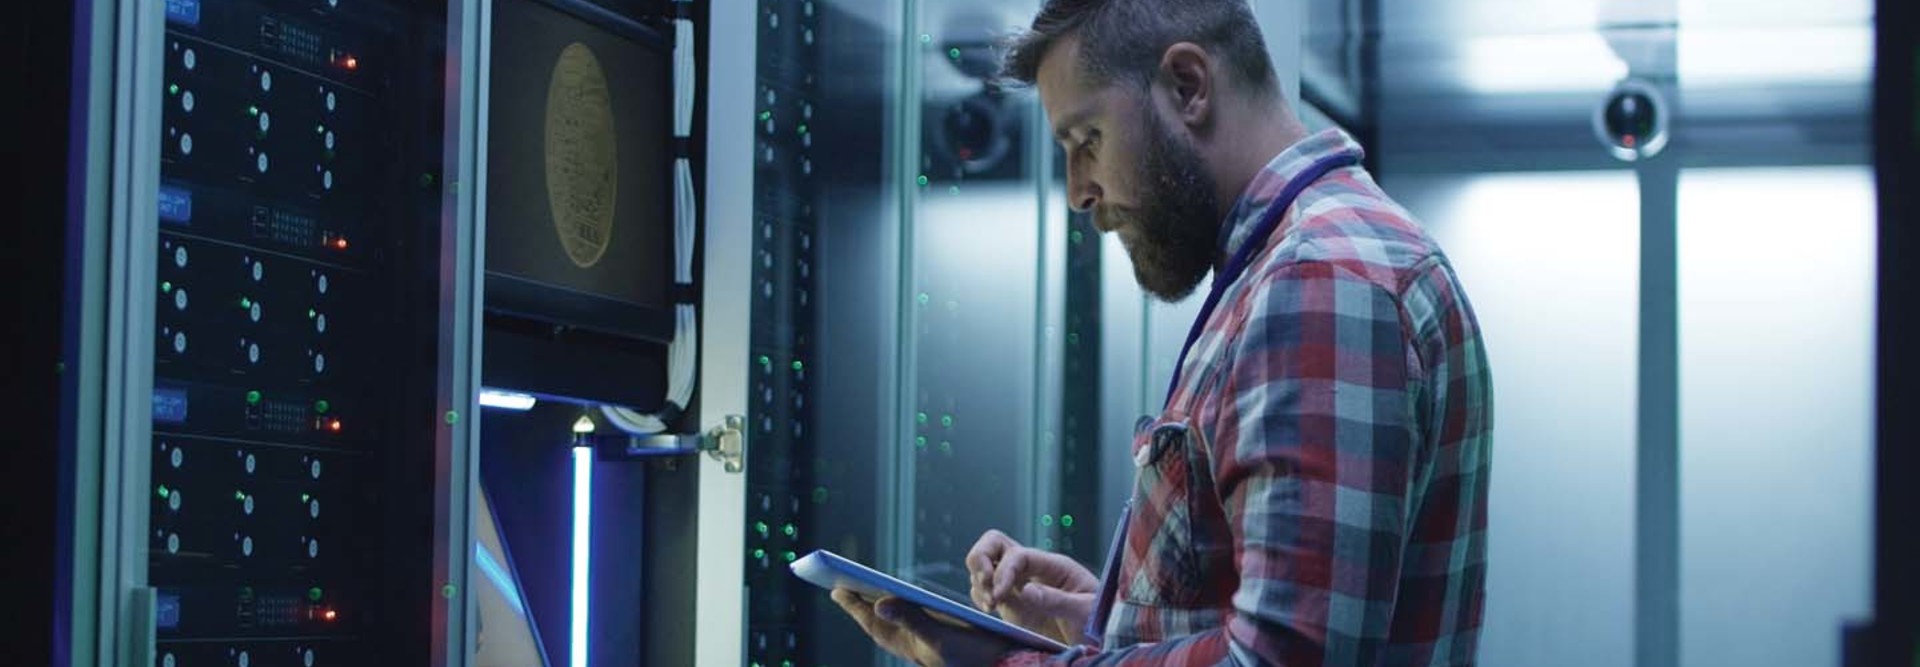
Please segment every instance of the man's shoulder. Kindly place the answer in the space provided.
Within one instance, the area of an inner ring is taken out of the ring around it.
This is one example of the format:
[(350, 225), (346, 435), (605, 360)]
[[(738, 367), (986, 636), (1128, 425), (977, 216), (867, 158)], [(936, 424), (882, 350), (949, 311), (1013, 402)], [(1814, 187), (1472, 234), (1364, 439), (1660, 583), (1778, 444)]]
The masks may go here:
[(1384, 195), (1365, 178), (1330, 179), (1329, 181), (1304, 193), (1293, 209), (1294, 223), (1263, 261), (1260, 273), (1275, 276), (1300, 271), (1303, 266), (1322, 266), (1332, 269), (1329, 276), (1372, 284), (1397, 298), (1442, 255), (1439, 246), (1406, 210)]

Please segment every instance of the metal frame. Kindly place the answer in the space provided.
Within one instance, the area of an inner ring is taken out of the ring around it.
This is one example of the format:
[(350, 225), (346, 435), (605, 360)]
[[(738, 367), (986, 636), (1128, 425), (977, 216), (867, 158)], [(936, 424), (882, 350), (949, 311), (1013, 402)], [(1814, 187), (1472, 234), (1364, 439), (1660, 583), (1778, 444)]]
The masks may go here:
[[(148, 522), (145, 492), (150, 466), (153, 302), (147, 290), (155, 270), (153, 249), (157, 241), (157, 206), (162, 57), (161, 38), (164, 33), (163, 4), (130, 2), (114, 6), (116, 28), (112, 75), (114, 85), (106, 279), (104, 421), (100, 479), (100, 573), (97, 663), (103, 666), (150, 666), (154, 647), (152, 597), (135, 592), (146, 589), (147, 576), (143, 545)], [(146, 628), (137, 627), (141, 619), (149, 620)]]
[(485, 160), (485, 75), (489, 4), (483, 0), (450, 0), (447, 9), (447, 71), (456, 73), (447, 86), (443, 169), (452, 174), (442, 194), (441, 266), (452, 270), (453, 283), (440, 285), (440, 350), (437, 405), (443, 406), (445, 428), (436, 439), (435, 476), (439, 491), (435, 503), (434, 572), (442, 583), (440, 601), (435, 604), (434, 666), (467, 665), (475, 645), (477, 612), (470, 597), (473, 522), (471, 494), (478, 489), (479, 391), (482, 339), (481, 314), (484, 280), (485, 216), (479, 200), (485, 191), (485, 172), (477, 167)]
[[(750, 339), (752, 198), (738, 195), (753, 192), (753, 136), (746, 132), (709, 131), (704, 200), (707, 210), (703, 247), (705, 296), (701, 316), (700, 423), (714, 423), (731, 414), (747, 414), (748, 353)], [(722, 461), (703, 458), (699, 460), (698, 547), (703, 566), (698, 573), (695, 636), (695, 665), (737, 665), (743, 662), (746, 638), (746, 589), (738, 555), (745, 550), (745, 535), (741, 528), (746, 512), (745, 475), (729, 473)], [(704, 80), (709, 128), (745, 128), (752, 120), (757, 43), (749, 38), (725, 49), (710, 49), (708, 67)], [(715, 2), (710, 7), (708, 35), (755, 35), (756, 2)]]
[(87, 34), (76, 41), (75, 58), (85, 57), (84, 65), (76, 63), (76, 86), (85, 85), (85, 121), (75, 141), (76, 189), (81, 190), (76, 217), (70, 222), (78, 251), (71, 259), (79, 264), (72, 290), (79, 302), (71, 373), (75, 373), (73, 454), (71, 548), (72, 560), (69, 617), (71, 628), (65, 649), (71, 664), (104, 665), (101, 657), (114, 655), (102, 629), (112, 628), (115, 617), (103, 606), (108, 588), (102, 576), (106, 562), (103, 546), (105, 470), (106, 414), (106, 359), (108, 226), (112, 216), (111, 184), (114, 150), (110, 132), (118, 118), (113, 105), (118, 90), (112, 77), (119, 48), (116, 29), (121, 24), (117, 2), (102, 0), (97, 4), (85, 4), (76, 12)]
[(879, 480), (880, 498), (891, 498), (878, 525), (878, 543), (888, 545), (877, 564), (881, 569), (897, 571), (913, 561), (911, 514), (904, 506), (915, 494), (917, 479), (913, 458), (901, 455), (899, 443), (912, 442), (915, 407), (902, 389), (916, 385), (918, 372), (915, 346), (908, 344), (916, 327), (917, 310), (911, 302), (917, 270), (914, 252), (918, 217), (916, 183), (905, 175), (917, 172), (921, 157), (918, 140), (909, 140), (907, 135), (921, 127), (921, 50), (904, 46), (921, 35), (919, 0), (905, 0), (900, 13), (900, 52), (888, 60), (899, 67), (895, 99), (898, 106), (890, 116), (896, 124), (886, 134), (895, 143), (891, 152), (891, 173), (898, 209), (895, 296), (895, 331), (894, 402), (891, 414), (894, 438), (879, 444), (883, 479)]
[(1044, 532), (1030, 522), (1037, 509), (1050, 514), (1062, 506), (1061, 483), (1064, 470), (1060, 453), (1065, 445), (1059, 441), (1063, 405), (1060, 398), (1064, 373), (1066, 237), (1069, 222), (1062, 197), (1056, 202), (1053, 158), (1057, 149), (1051, 145), (1045, 111), (1036, 98), (1022, 101), (1026, 108), (1028, 127), (1035, 129), (1025, 133), (1027, 160), (1034, 182), (1037, 256), (1039, 264), (1035, 272), (1035, 316), (1033, 373), (1034, 401), (1030, 433), (1029, 468), (1032, 476), (1022, 492), (1028, 544), (1038, 544)]
[(1911, 372), (1919, 358), (1908, 341), (1917, 330), (1915, 305), (1920, 305), (1920, 269), (1909, 259), (1920, 244), (1915, 227), (1920, 209), (1910, 193), (1920, 175), (1920, 80), (1920, 40), (1915, 36), (1920, 24), (1920, 11), (1908, 0), (1881, 0), (1877, 3), (1874, 143), (1880, 213), (1878, 231), (1877, 418), (1874, 574), (1874, 616), (1869, 646), (1849, 653), (1849, 665), (1893, 665), (1920, 662), (1920, 573), (1910, 566), (1920, 549), (1910, 515), (1920, 497), (1910, 477), (1920, 464), (1912, 444), (1920, 434), (1920, 419), (1911, 408), (1920, 396), (1920, 383)]

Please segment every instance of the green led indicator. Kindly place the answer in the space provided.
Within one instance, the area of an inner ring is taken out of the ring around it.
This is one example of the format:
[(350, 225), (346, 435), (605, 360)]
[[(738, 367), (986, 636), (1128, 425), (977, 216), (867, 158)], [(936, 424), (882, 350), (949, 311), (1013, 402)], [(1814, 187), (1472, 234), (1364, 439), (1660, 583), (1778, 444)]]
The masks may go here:
[(1074, 519), (1072, 515), (1063, 515), (1060, 519), (1060, 524), (1066, 528), (1071, 528), (1074, 524)]
[(309, 502), (311, 498), (310, 494), (303, 493), (301, 496), (301, 502), (304, 503)]
[(783, 559), (789, 563), (794, 562), (797, 558), (797, 554), (792, 551), (787, 551), (783, 553)]
[(924, 292), (918, 294), (917, 299), (918, 303), (922, 305), (927, 305), (930, 301), (930, 295)]
[(943, 440), (939, 446), (941, 453), (947, 455), (951, 455), (953, 450), (952, 444), (948, 441)]
[(917, 436), (915, 439), (915, 443), (917, 448), (922, 450), (926, 449), (927, 443), (927, 438), (924, 436)]
[(954, 420), (951, 415), (943, 415), (941, 422), (943, 427), (950, 428), (953, 426)]
[(828, 490), (823, 486), (821, 487), (816, 487), (812, 493), (812, 499), (815, 504), (823, 504), (828, 500), (829, 494)]
[(1083, 240), (1083, 233), (1079, 230), (1073, 230), (1070, 234), (1070, 239), (1073, 244), (1080, 244)]
[(1050, 514), (1042, 515), (1041, 524), (1044, 526), (1049, 527), (1053, 525), (1053, 518)]
[(250, 390), (246, 395), (247, 403), (251, 405), (260, 403), (262, 396), (258, 390)]
[(1078, 332), (1069, 332), (1067, 340), (1070, 345), (1078, 346), (1080, 339)]
[(797, 134), (804, 135), (808, 134), (809, 130), (808, 125), (803, 123), (797, 126)]
[(792, 370), (797, 372), (802, 371), (804, 367), (803, 362), (799, 360), (794, 360), (791, 365)]
[(767, 355), (761, 355), (758, 360), (760, 365), (765, 366), (770, 366), (772, 360)]
[(793, 537), (798, 533), (796, 528), (793, 524), (789, 523), (783, 526), (783, 534), (789, 537)]
[(766, 555), (765, 549), (760, 548), (756, 548), (753, 552), (753, 557), (757, 560), (764, 559)]
[(161, 288), (164, 293), (170, 293), (172, 286), (170, 281), (163, 281), (161, 284)]
[(316, 135), (324, 133), (324, 125), (316, 124), (315, 131)]
[(932, 39), (931, 35), (928, 33), (922, 33), (920, 36), (920, 40), (922, 44), (927, 44), (931, 43)]
[(763, 121), (771, 119), (772, 115), (770, 111), (762, 111), (759, 115), (759, 119)]
[(926, 175), (922, 174), (917, 177), (916, 181), (919, 186), (927, 186), (931, 180)]
[(764, 522), (756, 522), (754, 526), (756, 532), (763, 538), (767, 537), (769, 533), (769, 526)]
[(794, 667), (794, 663), (790, 660), (783, 660), (781, 664), (784, 667)]
[(243, 297), (239, 300), (239, 304), (242, 309), (251, 309), (253, 302), (249, 299), (251, 298)]
[(324, 414), (330, 410), (330, 403), (326, 400), (322, 399), (315, 402), (314, 408), (317, 413)]
[(307, 595), (310, 601), (317, 602), (321, 600), (323, 596), (323, 592), (321, 588), (317, 587), (309, 588)]
[(168, 91), (170, 95), (177, 95), (180, 89), (177, 84), (169, 84)]
[(317, 311), (314, 309), (309, 309), (308, 314), (309, 319), (315, 319), (317, 316)]
[(956, 48), (950, 48), (948, 52), (948, 56), (952, 59), (956, 61), (960, 59), (961, 55), (960, 49)]
[(925, 412), (920, 412), (916, 414), (916, 422), (921, 425), (925, 425), (928, 421), (928, 416)]
[(250, 116), (259, 116), (259, 110), (257, 106), (250, 105), (248, 108), (248, 112)]
[(242, 491), (236, 490), (234, 496), (236, 501), (244, 501), (247, 495)]
[(169, 488), (165, 485), (160, 485), (157, 490), (159, 497), (163, 498), (168, 498), (171, 493)]

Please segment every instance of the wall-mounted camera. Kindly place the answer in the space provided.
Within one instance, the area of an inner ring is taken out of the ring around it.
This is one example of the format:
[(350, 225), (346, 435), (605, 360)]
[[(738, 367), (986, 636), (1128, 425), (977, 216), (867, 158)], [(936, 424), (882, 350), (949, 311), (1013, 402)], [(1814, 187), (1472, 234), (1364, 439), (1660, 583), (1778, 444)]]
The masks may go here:
[(1004, 97), (995, 91), (982, 92), (950, 102), (937, 110), (938, 118), (929, 118), (936, 129), (932, 136), (935, 151), (943, 161), (950, 161), (964, 176), (975, 177), (994, 171), (1013, 149), (1016, 122), (1010, 116)]
[(1018, 180), (1022, 175), (1021, 142), (1025, 132), (1025, 109), (1018, 99), (1002, 90), (996, 78), (999, 66), (996, 26), (1004, 21), (990, 14), (962, 13), (943, 22), (940, 39), (925, 57), (944, 61), (944, 65), (929, 63), (925, 83), (927, 94), (921, 117), (928, 149), (924, 169), (939, 177), (981, 181)]
[(1608, 95), (1604, 103), (1595, 113), (1593, 123), (1596, 135), (1614, 157), (1623, 161), (1631, 162), (1652, 158), (1664, 149), (1668, 141), (1671, 110), (1657, 87), (1639, 79), (1627, 79), (1618, 84)]

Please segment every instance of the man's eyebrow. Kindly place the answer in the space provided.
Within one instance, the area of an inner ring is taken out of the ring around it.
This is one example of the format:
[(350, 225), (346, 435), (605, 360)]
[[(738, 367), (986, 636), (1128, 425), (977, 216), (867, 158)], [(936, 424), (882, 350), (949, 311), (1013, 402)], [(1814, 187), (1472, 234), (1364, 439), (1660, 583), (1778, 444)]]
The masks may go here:
[(1054, 124), (1053, 135), (1057, 142), (1064, 143), (1068, 141), (1071, 130), (1084, 123), (1091, 114), (1091, 110), (1083, 109), (1068, 114)]

